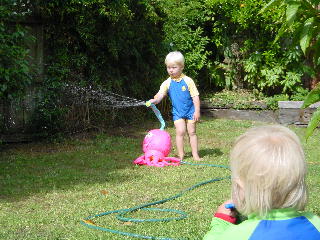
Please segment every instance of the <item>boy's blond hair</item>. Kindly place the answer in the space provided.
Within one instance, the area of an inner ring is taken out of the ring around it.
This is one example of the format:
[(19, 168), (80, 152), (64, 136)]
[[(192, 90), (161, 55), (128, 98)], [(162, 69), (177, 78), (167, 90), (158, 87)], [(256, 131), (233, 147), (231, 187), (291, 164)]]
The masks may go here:
[(171, 63), (174, 63), (179, 65), (183, 67), (184, 67), (184, 63), (185, 61), (184, 57), (182, 53), (178, 51), (172, 51), (174, 52), (170, 52), (166, 57), (165, 60), (165, 64), (167, 65)]
[(307, 201), (307, 192), (305, 183), (306, 167), (304, 153), (299, 139), (295, 133), (288, 128), (278, 125), (265, 126), (253, 128), (249, 130), (237, 139), (230, 155), (232, 176), (232, 197), (238, 210), (246, 215), (254, 213), (262, 217), (271, 209), (289, 208), (291, 207), (299, 210), (303, 210)]

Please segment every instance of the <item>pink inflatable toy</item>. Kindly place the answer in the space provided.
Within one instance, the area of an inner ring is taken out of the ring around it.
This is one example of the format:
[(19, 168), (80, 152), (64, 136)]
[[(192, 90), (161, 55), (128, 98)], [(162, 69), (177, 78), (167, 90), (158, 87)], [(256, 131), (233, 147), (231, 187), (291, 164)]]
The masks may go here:
[(166, 131), (159, 129), (153, 129), (148, 132), (143, 141), (143, 150), (144, 154), (138, 158), (133, 162), (134, 164), (161, 167), (172, 165), (170, 166), (176, 166), (180, 164), (180, 159), (173, 157), (168, 157), (171, 149), (171, 139), (170, 135)]

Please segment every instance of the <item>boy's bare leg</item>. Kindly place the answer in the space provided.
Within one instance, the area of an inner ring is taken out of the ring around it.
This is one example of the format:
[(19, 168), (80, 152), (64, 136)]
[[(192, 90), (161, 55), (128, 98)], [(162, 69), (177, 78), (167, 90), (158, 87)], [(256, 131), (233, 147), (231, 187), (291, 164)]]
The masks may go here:
[(186, 124), (184, 119), (180, 119), (175, 121), (174, 120), (174, 124), (176, 129), (176, 143), (178, 155), (181, 161), (183, 160), (184, 156), (184, 137), (186, 133)]
[(192, 157), (193, 155), (194, 160), (198, 161), (202, 160), (201, 159), (198, 153), (198, 139), (196, 133), (196, 122), (192, 121), (188, 121), (187, 124), (187, 129), (189, 137), (190, 144), (192, 152)]

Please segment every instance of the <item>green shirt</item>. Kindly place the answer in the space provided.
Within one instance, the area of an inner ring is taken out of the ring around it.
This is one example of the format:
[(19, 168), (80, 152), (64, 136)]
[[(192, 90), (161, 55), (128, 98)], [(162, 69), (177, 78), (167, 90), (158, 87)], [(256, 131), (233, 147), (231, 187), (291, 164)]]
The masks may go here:
[(304, 240), (320, 240), (320, 218), (312, 213), (304, 212), (299, 212), (291, 208), (285, 209), (276, 209), (269, 212), (266, 217), (262, 219), (254, 214), (249, 215), (248, 219), (237, 225), (230, 223), (219, 218), (214, 217), (211, 223), (211, 230), (204, 236), (203, 240), (243, 240), (247, 239), (254, 240), (277, 240), (275, 239), (295, 240), (299, 239)]

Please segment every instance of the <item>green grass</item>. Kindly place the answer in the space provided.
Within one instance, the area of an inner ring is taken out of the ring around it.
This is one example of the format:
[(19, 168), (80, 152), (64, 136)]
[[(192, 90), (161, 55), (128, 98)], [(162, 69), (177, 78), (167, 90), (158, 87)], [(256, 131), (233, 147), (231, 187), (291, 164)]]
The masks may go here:
[[(147, 131), (153, 128), (158, 128), (157, 122), (129, 129), (115, 129), (107, 134), (100, 134), (90, 138), (81, 138), (66, 140), (62, 143), (33, 143), (21, 145), (6, 146), (0, 154), (0, 239), (22, 239), (26, 240), (43, 239), (66, 239), (70, 240), (105, 239), (134, 239), (122, 236), (88, 228), (80, 224), (80, 220), (86, 217), (112, 210), (128, 208), (170, 197), (200, 182), (215, 178), (229, 175), (229, 170), (211, 167), (184, 165), (177, 167), (158, 168), (132, 165), (132, 161), (142, 154), (141, 143)], [(155, 223), (129, 223), (118, 221), (114, 215), (102, 217), (94, 220), (98, 225), (113, 229), (146, 235), (171, 237), (169, 238), (201, 239), (209, 227), (212, 215), (219, 204), (229, 197), (230, 179), (208, 184), (186, 193), (182, 197), (154, 207), (178, 209), (187, 212), (188, 218), (178, 221)], [(198, 126), (198, 132), (200, 147), (200, 153), (203, 158), (203, 163), (220, 164), (227, 165), (229, 151), (235, 138), (241, 134), (249, 127), (264, 124), (259, 122), (205, 119)], [(319, 198), (320, 185), (318, 176), (320, 162), (319, 129), (315, 133), (306, 144), (303, 140), (308, 163), (308, 181), (310, 196), (308, 210), (320, 215)], [(149, 218), (158, 217), (168, 217), (173, 215), (156, 212), (139, 211), (131, 215), (135, 217)], [(303, 139), (305, 128), (290, 127)], [(190, 149), (187, 143), (187, 157), (184, 161), (193, 162), (190, 153)], [(174, 128), (169, 123), (168, 132), (174, 137)]]

